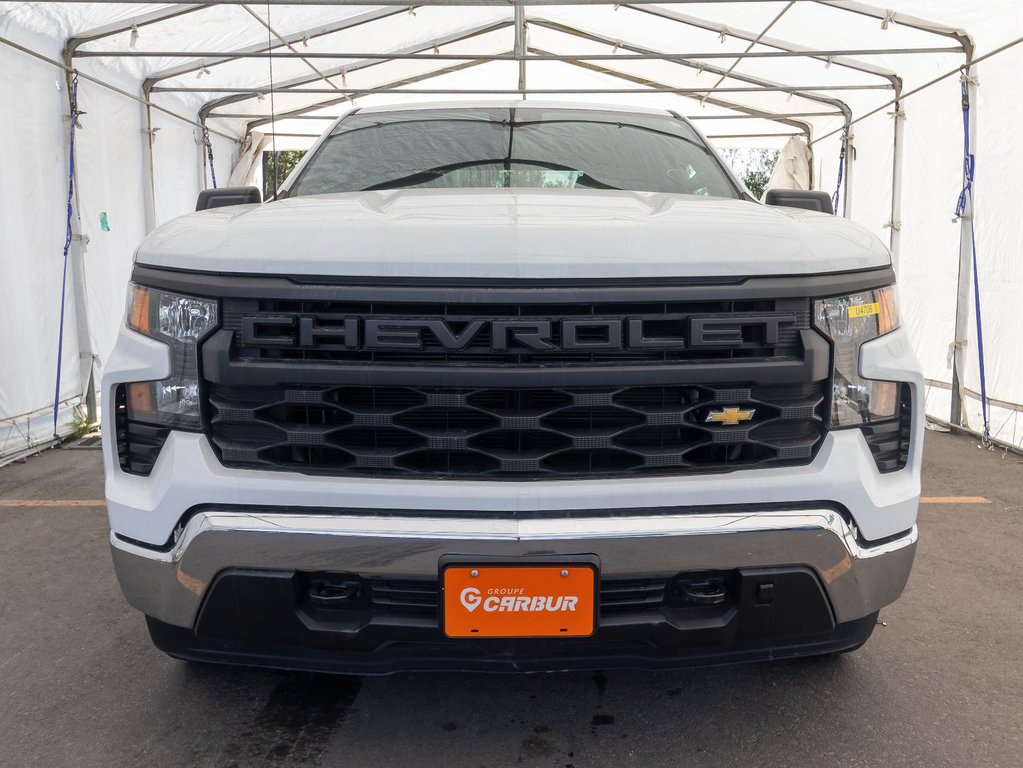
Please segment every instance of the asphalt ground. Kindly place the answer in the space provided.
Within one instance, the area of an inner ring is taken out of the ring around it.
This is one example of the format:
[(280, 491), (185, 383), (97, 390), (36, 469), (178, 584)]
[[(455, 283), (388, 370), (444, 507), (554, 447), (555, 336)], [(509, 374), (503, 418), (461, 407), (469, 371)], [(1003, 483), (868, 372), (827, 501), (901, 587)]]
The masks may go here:
[(123, 602), (109, 557), (99, 450), (53, 450), (0, 470), (0, 766), (153, 766), (339, 766), (414, 766), (418, 768), (653, 766), (703, 767), (934, 766), (1023, 767), (1023, 462), (1018, 455), (980, 450), (973, 438), (927, 433), (923, 496), (987, 498), (922, 505), (921, 537), (915, 569), (904, 597), (881, 613), (882, 622), (865, 648), (837, 659), (752, 664), (661, 673), (626, 671), (524, 675), (424, 674), (358, 678), (192, 665), (172, 660), (152, 648), (141, 616)]

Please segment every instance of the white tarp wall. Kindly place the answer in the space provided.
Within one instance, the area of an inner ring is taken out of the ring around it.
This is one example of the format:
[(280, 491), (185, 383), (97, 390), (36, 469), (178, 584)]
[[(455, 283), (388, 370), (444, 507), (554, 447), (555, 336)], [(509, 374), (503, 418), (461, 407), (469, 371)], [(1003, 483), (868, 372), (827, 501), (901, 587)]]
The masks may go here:
[[(5, 150), (0, 196), (0, 343), (0, 456), (24, 448), (27, 442), (48, 439), (53, 433), (49, 408), (53, 403), (64, 232), (63, 208), (68, 176), (63, 148), (66, 143), (65, 128), (59, 117), (64, 109), (63, 76), (51, 66), (37, 62), (0, 45), (0, 144)], [(72, 291), (67, 307), (72, 319), (62, 361), (66, 376), (60, 399), (72, 402), (82, 393), (74, 317), (77, 298)], [(38, 36), (22, 36), (27, 44), (52, 47), (54, 41)], [(70, 422), (70, 411), (62, 412), (61, 429)]]
[[(950, 346), (954, 341), (959, 259), (960, 226), (953, 216), (961, 186), (963, 141), (959, 78), (950, 78), (902, 101), (902, 111), (906, 112), (901, 254), (898, 270), (902, 313), (929, 384), (926, 406), (928, 415), (947, 421), (951, 410), (952, 359)], [(1017, 446), (1023, 445), (1023, 347), (1018, 340), (1023, 302), (1023, 218), (1017, 213), (1023, 180), (1023, 147), (1017, 137), (1023, 118), (1018, 76), (1023, 66), (1023, 47), (1013, 48), (975, 67), (979, 84), (976, 202), (978, 211), (976, 221), (988, 398), (992, 399), (989, 418), (992, 438)], [(854, 218), (887, 242), (891, 202), (891, 107), (853, 127), (857, 156), (853, 186)], [(977, 432), (982, 426), (978, 349), (970, 283), (971, 309), (966, 348), (966, 423)], [(979, 42), (986, 39), (999, 42), (977, 48), (980, 53), (1019, 33), (1022, 6), (1003, 19), (979, 11), (970, 30)], [(816, 150), (823, 189), (834, 189), (838, 144), (833, 142)], [(1010, 21), (1017, 26), (1002, 29)]]
[[(52, 439), (68, 177), (68, 97), (65, 73), (51, 65), (0, 44), (0, 146), (7, 147), (0, 193), (0, 442), (0, 460)], [(78, 188), (75, 229), (84, 237), (74, 236), (69, 257), (57, 433), (67, 435), (76, 418), (83, 418), (89, 359), (95, 355), (97, 378), (123, 318), (124, 296), (134, 250), (145, 234), (144, 107), (139, 103), (82, 78), (78, 90), (81, 129), (77, 131)], [(166, 171), (156, 176), (156, 215), (158, 223), (193, 210), (198, 191), (204, 188), (198, 129), (158, 112), (154, 113), (154, 163)], [(0, 34), (53, 59), (59, 59), (63, 40), (36, 35), (4, 20), (0, 10)], [(227, 179), (231, 170), (235, 143), (214, 136), (217, 172)], [(105, 71), (105, 79), (130, 92), (138, 91), (138, 83)], [(101, 227), (100, 215), (105, 212), (109, 232)], [(79, 323), (81, 305), (88, 323)]]
[[(189, 68), (157, 82), (151, 101), (188, 119), (152, 110), (154, 174), (150, 183), (146, 108), (139, 101), (83, 78), (79, 79), (78, 191), (67, 288), (58, 432), (66, 435), (86, 389), (91, 359), (98, 375), (120, 323), (132, 252), (149, 227), (190, 211), (207, 178), (197, 122), (202, 105), (243, 94), (211, 112), (252, 116), (209, 119), (218, 179), (223, 185), (231, 175), (247, 125), (275, 136), (277, 149), (303, 148), (351, 103), (330, 89), (377, 87), (407, 80), (406, 88), (515, 90), (518, 76), (517, 62), (300, 60), (274, 60), (274, 81), (279, 89), (296, 82), (325, 94), (275, 93), (277, 115), (296, 109), (323, 119), (264, 119), (271, 102), (247, 90), (269, 84), (266, 58), (208, 61), (208, 73)], [(684, 113), (719, 146), (781, 147), (793, 136), (809, 132), (813, 150), (813, 187), (834, 191), (843, 120), (836, 102), (843, 102), (857, 119), (893, 98), (885, 71), (899, 74), (908, 92), (964, 63), (962, 53), (848, 55), (856, 67), (810, 58), (695, 58), (688, 60), (534, 61), (527, 64), (529, 89), (637, 89), (634, 93), (535, 96), (667, 107)], [(66, 215), (68, 106), (65, 73), (58, 67), (0, 42), (0, 145), (6, 149), (0, 200), (0, 461), (51, 437)], [(912, 28), (906, 13), (970, 32), (978, 57), (1023, 36), (1023, 3), (1004, 0), (975, 5), (953, 0), (886, 0), (885, 11), (844, 0), (780, 2), (680, 3), (655, 6), (527, 6), (527, 42), (531, 53), (594, 54), (778, 51), (772, 40), (818, 50), (956, 47), (956, 41)], [(927, 413), (948, 420), (952, 375), (948, 348), (955, 338), (960, 228), (952, 216), (962, 179), (962, 123), (958, 78), (950, 77), (902, 101), (905, 110), (900, 275), (903, 314), (928, 380)], [(1023, 352), (1015, 339), (1023, 290), (1023, 218), (1017, 213), (1023, 154), (1017, 135), (1023, 116), (1017, 81), (1023, 62), (1023, 45), (978, 64), (977, 228), (992, 436), (1023, 446)], [(292, 52), (509, 54), (515, 45), (511, 7), (425, 7), (326, 5), (289, 6), (273, 4), (272, 27), (293, 42)], [(222, 5), (199, 9), (82, 45), (78, 52), (213, 51), (257, 50), (267, 45), (266, 5)], [(67, 37), (175, 7), (157, 4), (0, 2), (0, 36), (58, 63)], [(839, 205), (888, 243), (891, 233), (893, 107), (854, 123), (851, 195)], [(144, 78), (195, 62), (194, 56), (76, 57), (74, 67), (140, 98)], [(969, 392), (981, 389), (972, 308), (964, 385)], [(392, 93), (357, 96), (359, 105), (464, 97)], [(797, 119), (733, 118), (750, 109), (772, 114), (814, 113)], [(967, 396), (968, 425), (981, 427), (978, 400)], [(784, 85), (781, 91), (733, 90), (767, 82)], [(686, 88), (719, 88), (706, 100)], [(703, 26), (679, 23), (679, 15), (705, 20)], [(677, 93), (641, 92), (649, 87), (682, 89)], [(736, 32), (752, 29), (759, 43)], [(371, 14), (379, 18), (343, 29)], [(275, 51), (289, 51), (273, 38)]]

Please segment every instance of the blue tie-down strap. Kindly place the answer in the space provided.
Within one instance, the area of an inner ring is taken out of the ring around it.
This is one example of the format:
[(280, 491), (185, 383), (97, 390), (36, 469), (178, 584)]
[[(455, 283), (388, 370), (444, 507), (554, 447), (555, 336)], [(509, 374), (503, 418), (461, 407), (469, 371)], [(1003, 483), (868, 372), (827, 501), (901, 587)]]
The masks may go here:
[(69, 173), (66, 206), (66, 233), (63, 251), (63, 269), (62, 274), (57, 353), (53, 410), (53, 434), (56, 439), (61, 385), (62, 362), (68, 259), (73, 236), (72, 224), (75, 171), (75, 143), (77, 123), (80, 116), (77, 99), (78, 76), (76, 72), (71, 79), (70, 104), (69, 152)]
[(217, 183), (215, 174), (213, 148), (211, 142), (209, 128), (203, 127), (202, 139), (206, 149), (212, 185), (212, 189), (217, 189)]
[(983, 336), (983, 327), (979, 280), (978, 253), (976, 239), (976, 220), (973, 202), (973, 190), (976, 168), (976, 158), (970, 151), (970, 117), (969, 78), (964, 68), (961, 78), (961, 96), (964, 140), (963, 163), (964, 184), (957, 202), (955, 214), (958, 219), (969, 213), (971, 218), (970, 229), (976, 322), (976, 327), (983, 426), (982, 431), (982, 440), (985, 445), (990, 444), (990, 426), (986, 379), (986, 371)]
[(832, 197), (833, 209), (834, 213), (838, 215), (839, 207), (840, 192), (844, 174), (844, 166), (847, 148), (847, 137), (843, 137), (842, 140), (838, 168), (838, 176), (836, 184), (836, 189)]

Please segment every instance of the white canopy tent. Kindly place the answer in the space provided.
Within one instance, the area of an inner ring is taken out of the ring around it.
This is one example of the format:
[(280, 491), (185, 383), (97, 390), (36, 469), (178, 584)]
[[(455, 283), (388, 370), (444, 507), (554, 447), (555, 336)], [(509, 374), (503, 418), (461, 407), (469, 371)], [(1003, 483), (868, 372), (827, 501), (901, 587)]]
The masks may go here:
[[(974, 223), (991, 438), (1023, 447), (1023, 353), (1016, 338), (1023, 295), (1023, 218), (1016, 212), (1023, 153), (1017, 134), (1023, 118), (1017, 75), (1023, 62), (1023, 5), (1012, 0), (976, 4), (953, 0), (887, 0), (883, 8), (852, 0), (679, 0), (657, 3), (448, 0), (410, 5), (389, 0), (373, 5), (323, 0), (173, 3), (0, 3), (0, 146), (5, 147), (0, 207), (0, 463), (71, 431), (76, 415), (95, 410), (95, 384), (122, 318), (123, 294), (136, 244), (159, 223), (192, 210), (199, 189), (250, 177), (262, 149), (303, 149), (338, 116), (359, 105), (512, 96), (663, 107), (686, 114), (716, 145), (779, 148), (797, 138), (807, 147), (788, 146), (783, 161), (800, 154), (811, 187), (839, 192), (839, 209), (889, 242), (899, 272), (903, 313), (929, 383), (927, 414), (978, 431), (983, 428), (973, 273)], [(976, 216), (969, 196), (965, 216), (953, 216), (964, 181), (963, 83), (969, 95), (970, 150), (977, 156)]]

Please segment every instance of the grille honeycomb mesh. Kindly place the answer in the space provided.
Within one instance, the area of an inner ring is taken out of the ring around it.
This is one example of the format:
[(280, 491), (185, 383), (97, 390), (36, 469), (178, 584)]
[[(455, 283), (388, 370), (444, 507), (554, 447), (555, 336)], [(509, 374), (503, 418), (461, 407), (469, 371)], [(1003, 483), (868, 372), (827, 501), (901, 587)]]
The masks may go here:
[[(823, 436), (821, 383), (777, 385), (661, 386), (606, 388), (533, 388), (529, 389), (307, 386), (233, 388), (209, 384), (209, 435), (225, 466), (290, 470), (321, 474), (419, 475), (502, 478), (701, 472), (811, 460)], [(708, 414), (735, 407), (754, 412), (751, 420), (732, 425), (707, 422)]]

